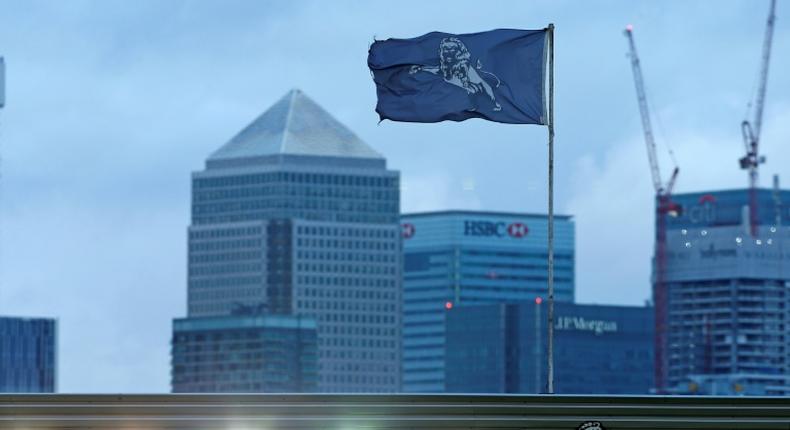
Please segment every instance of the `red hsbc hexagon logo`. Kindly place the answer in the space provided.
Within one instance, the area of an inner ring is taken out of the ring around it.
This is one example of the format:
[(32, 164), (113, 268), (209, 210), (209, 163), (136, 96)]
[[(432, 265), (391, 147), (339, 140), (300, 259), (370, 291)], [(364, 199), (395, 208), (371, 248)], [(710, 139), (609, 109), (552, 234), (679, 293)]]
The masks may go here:
[(508, 235), (514, 238), (522, 238), (528, 234), (529, 228), (524, 224), (519, 222), (515, 222), (508, 225), (507, 230)]
[(415, 232), (416, 234), (416, 229), (414, 225), (409, 223), (405, 223), (401, 225), (402, 229), (402, 237), (405, 239), (409, 239), (414, 236)]

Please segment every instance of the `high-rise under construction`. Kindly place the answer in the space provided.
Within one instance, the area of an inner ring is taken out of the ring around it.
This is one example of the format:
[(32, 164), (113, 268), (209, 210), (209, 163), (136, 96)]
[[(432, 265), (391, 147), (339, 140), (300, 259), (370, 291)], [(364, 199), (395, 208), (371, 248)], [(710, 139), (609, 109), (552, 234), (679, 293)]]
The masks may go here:
[(657, 388), (664, 392), (723, 395), (782, 395), (790, 393), (790, 281), (790, 270), (783, 270), (790, 261), (790, 211), (782, 205), (782, 201), (790, 203), (790, 191), (756, 189), (757, 226), (755, 235), (750, 227), (750, 189), (715, 191), (673, 195), (673, 209), (666, 219), (666, 239), (663, 284), (666, 300), (665, 315), (656, 315), (666, 321), (664, 341), (661, 345), (665, 386)]

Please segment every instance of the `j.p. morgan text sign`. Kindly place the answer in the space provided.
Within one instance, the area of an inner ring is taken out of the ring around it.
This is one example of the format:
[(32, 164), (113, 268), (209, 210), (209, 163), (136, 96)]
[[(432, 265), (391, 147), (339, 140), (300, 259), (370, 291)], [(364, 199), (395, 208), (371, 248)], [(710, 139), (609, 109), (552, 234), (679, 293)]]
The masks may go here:
[(562, 330), (588, 331), (600, 335), (606, 333), (613, 333), (618, 331), (618, 326), (616, 321), (611, 321), (587, 319), (582, 317), (564, 316), (559, 316), (555, 324), (555, 329)]

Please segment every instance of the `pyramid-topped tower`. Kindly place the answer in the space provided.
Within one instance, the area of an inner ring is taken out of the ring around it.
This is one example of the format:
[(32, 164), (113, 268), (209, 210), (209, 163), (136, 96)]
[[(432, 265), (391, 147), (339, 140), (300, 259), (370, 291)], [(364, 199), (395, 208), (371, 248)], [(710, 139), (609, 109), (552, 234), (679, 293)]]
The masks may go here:
[[(193, 173), (191, 224), (189, 228), (188, 289), (188, 318), (178, 323), (179, 327), (189, 327), (192, 319), (212, 320), (211, 326), (231, 326), (238, 320), (216, 320), (241, 314), (275, 318), (280, 325), (299, 324), (306, 319), (314, 322), (317, 333), (317, 351), (305, 352), (304, 361), (289, 358), (282, 363), (295, 378), (315, 379), (314, 384), (289, 384), (290, 390), (317, 390), (323, 392), (398, 392), (400, 385), (400, 358), (401, 280), (399, 172), (387, 169), (385, 159), (301, 91), (292, 90), (206, 159), (206, 169)], [(175, 391), (228, 390), (239, 392), (266, 388), (258, 379), (262, 372), (236, 375), (238, 369), (220, 374), (185, 373), (189, 366), (175, 367), (173, 386)], [(226, 379), (243, 378), (246, 385), (222, 385)], [(255, 361), (244, 365), (256, 370), (264, 364)], [(317, 357), (317, 366), (309, 363)]]
[(298, 89), (293, 89), (209, 157), (208, 162), (224, 160), (257, 158), (278, 155), (303, 155), (310, 156), (384, 159), (381, 155), (365, 143), (355, 134), (320, 106)]

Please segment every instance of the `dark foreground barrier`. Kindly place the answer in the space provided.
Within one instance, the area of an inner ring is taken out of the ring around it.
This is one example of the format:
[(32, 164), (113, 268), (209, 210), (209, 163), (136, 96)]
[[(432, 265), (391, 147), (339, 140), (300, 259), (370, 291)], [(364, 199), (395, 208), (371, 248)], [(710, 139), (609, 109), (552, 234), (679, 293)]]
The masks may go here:
[(559, 396), (445, 395), (0, 395), (0, 429), (201, 429), (246, 430), (312, 429), (331, 430), (384, 429), (578, 429), (790, 429), (790, 400), (781, 398), (711, 397)]

